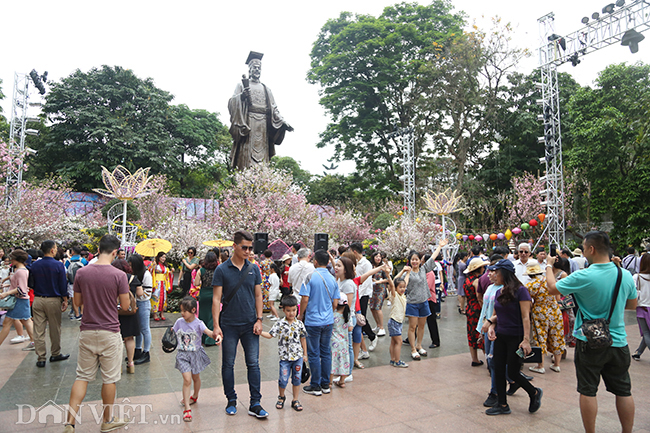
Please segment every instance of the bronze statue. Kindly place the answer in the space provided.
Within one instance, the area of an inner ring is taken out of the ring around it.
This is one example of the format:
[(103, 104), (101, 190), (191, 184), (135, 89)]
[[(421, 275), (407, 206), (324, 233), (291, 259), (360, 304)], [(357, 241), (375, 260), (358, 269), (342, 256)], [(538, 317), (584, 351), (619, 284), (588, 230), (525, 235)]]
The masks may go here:
[(270, 161), (271, 157), (275, 155), (275, 146), (282, 143), (286, 131), (294, 131), (292, 127), (284, 120), (280, 114), (270, 89), (259, 81), (261, 73), (261, 61), (263, 54), (251, 51), (246, 62), (249, 67), (249, 79), (243, 74), (241, 82), (237, 84), (234, 94), (230, 99), (228, 105), (231, 124), (229, 132), (233, 138), (233, 145), (230, 157), (232, 167), (243, 169), (255, 164), (259, 164)]

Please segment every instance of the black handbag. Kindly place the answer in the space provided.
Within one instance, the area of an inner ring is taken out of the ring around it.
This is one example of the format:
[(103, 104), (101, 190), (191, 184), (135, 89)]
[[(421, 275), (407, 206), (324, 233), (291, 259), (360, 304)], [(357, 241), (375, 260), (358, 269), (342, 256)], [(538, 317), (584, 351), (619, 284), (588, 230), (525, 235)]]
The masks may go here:
[(608, 318), (600, 318), (585, 320), (581, 309), (579, 307), (579, 311), (584, 320), (580, 329), (587, 340), (587, 348), (595, 350), (604, 349), (610, 347), (613, 342), (609, 328), (611, 317), (616, 304), (620, 287), (622, 276), (621, 268), (617, 266), (618, 275)]
[(172, 353), (176, 348), (178, 343), (177, 340), (177, 336), (174, 330), (173, 331), (173, 326), (169, 326), (165, 332), (162, 338), (162, 350), (167, 353)]

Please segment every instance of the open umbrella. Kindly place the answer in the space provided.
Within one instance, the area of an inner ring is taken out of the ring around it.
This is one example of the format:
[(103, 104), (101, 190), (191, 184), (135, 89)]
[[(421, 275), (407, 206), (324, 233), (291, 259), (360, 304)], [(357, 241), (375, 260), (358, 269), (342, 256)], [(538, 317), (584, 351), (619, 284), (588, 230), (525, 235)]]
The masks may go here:
[(137, 244), (135, 248), (135, 252), (145, 257), (155, 257), (160, 251), (166, 253), (172, 248), (172, 244), (168, 241), (163, 239), (152, 238), (154, 239), (147, 239)]
[(226, 247), (230, 247), (234, 245), (234, 242), (229, 240), (217, 239), (219, 240), (204, 241), (203, 244), (204, 245), (212, 247), (217, 247), (221, 248)]

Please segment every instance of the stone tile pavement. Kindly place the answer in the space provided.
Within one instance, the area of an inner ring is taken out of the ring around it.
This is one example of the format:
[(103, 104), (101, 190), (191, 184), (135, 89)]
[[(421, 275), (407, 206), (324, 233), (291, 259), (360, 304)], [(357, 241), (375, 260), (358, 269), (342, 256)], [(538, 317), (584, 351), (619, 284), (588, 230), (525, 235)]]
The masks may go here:
[[(297, 432), (316, 430), (320, 433), (342, 432), (510, 432), (550, 431), (557, 433), (582, 431), (571, 349), (560, 373), (535, 374), (534, 384), (544, 389), (543, 407), (535, 414), (528, 414), (528, 397), (522, 390), (508, 400), (513, 412), (510, 416), (489, 417), (484, 414), (483, 402), (489, 389), (489, 376), (485, 367), (471, 367), (467, 348), (464, 316), (457, 314), (455, 298), (449, 298), (443, 305), (443, 318), (439, 321), (442, 347), (429, 350), (429, 357), (418, 362), (410, 361), (408, 370), (389, 367), (388, 337), (383, 337), (363, 370), (354, 370), (354, 381), (344, 389), (334, 388), (331, 394), (318, 397), (304, 394), (298, 396), (305, 410), (298, 414), (287, 405), (280, 411), (275, 409), (278, 370), (276, 342), (261, 339), (262, 405), (271, 413), (267, 420), (258, 420), (247, 415), (248, 392), (243, 354), (238, 355), (235, 374), (239, 399), (239, 413), (233, 417), (224, 414), (225, 402), (220, 377), (220, 348), (206, 348), (213, 363), (201, 374), (202, 388), (198, 403), (193, 406), (193, 423), (184, 423), (181, 419), (181, 376), (174, 368), (175, 355), (162, 352), (159, 342), (165, 328), (153, 328), (152, 363), (136, 366), (136, 375), (123, 374), (117, 388), (117, 402), (134, 420), (125, 431), (140, 432), (213, 432), (230, 431)], [(79, 322), (63, 321), (63, 352), (73, 356), (67, 361), (46, 365), (44, 369), (35, 368), (35, 353), (20, 351), (22, 345), (9, 345), (7, 340), (0, 348), (0, 432), (62, 432), (61, 420), (75, 375)], [(650, 433), (650, 354), (646, 353), (640, 362), (633, 362), (630, 369), (636, 406), (635, 432)], [(76, 432), (80, 433), (100, 431), (96, 421), (99, 412), (101, 382), (90, 383)], [(600, 386), (597, 431), (608, 432), (620, 431), (613, 398)], [(630, 347), (635, 348), (640, 339), (633, 312), (626, 312), (626, 321)], [(405, 345), (402, 350), (403, 359), (407, 360), (410, 351)], [(170, 314), (168, 320), (171, 325), (177, 316)], [(273, 323), (265, 319), (265, 330)], [(425, 348), (430, 342), (428, 335), (424, 339)]]

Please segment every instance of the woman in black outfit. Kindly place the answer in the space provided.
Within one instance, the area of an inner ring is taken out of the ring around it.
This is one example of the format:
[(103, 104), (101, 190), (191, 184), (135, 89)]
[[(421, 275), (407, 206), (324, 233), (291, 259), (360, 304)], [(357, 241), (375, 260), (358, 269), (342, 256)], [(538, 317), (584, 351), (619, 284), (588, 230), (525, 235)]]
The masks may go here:
[[(531, 353), (530, 338), (530, 320), (531, 298), (528, 291), (515, 276), (514, 266), (510, 260), (504, 259), (493, 265), (488, 267), (493, 284), (504, 286), (496, 292), (494, 311), (493, 317), (487, 319), (490, 324), (488, 331), (488, 338), (494, 342), (493, 355), (498, 400), (498, 404), (486, 410), (487, 415), (511, 414), (511, 411), (507, 403), (506, 390), (506, 365), (509, 372), (519, 372), (522, 359), (516, 352), (520, 347), (526, 356)], [(541, 388), (536, 388), (520, 374), (511, 374), (516, 386), (524, 389), (530, 396), (529, 412), (534, 413), (539, 409), (543, 393)]]

